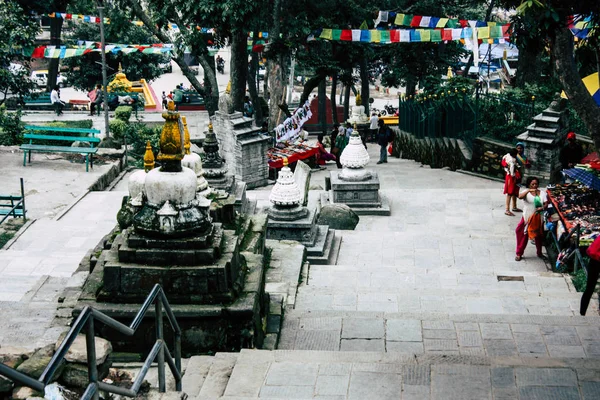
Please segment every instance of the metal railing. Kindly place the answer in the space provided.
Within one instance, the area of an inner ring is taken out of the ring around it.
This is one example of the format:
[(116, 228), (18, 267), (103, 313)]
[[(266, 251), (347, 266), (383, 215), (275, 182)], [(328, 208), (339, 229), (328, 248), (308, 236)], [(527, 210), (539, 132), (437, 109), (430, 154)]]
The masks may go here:
[[(10, 215), (14, 218), (18, 217), (22, 217), (25, 222), (26, 220), (25, 195), (24, 190), (24, 185), (23, 178), (20, 178), (20, 182), (21, 196), (0, 196), (0, 200), (10, 201), (10, 205), (11, 209), (7, 213), (0, 221), (1, 225)], [(22, 215), (16, 211), (17, 210), (22, 210)]]
[[(152, 363), (157, 359), (159, 391), (163, 394), (166, 390), (165, 365), (166, 361), (175, 379), (177, 392), (182, 390), (181, 357), (181, 331), (163, 290), (160, 285), (156, 284), (130, 325), (126, 326), (103, 313), (88, 306), (84, 308), (38, 380), (0, 363), (0, 374), (12, 380), (41, 392), (52, 380), (53, 376), (63, 361), (64, 357), (79, 333), (85, 328), (89, 384), (81, 398), (87, 400), (91, 399), (98, 400), (100, 390), (116, 394), (132, 397), (136, 396)], [(156, 333), (157, 338), (154, 345), (130, 389), (115, 386), (99, 381), (96, 361), (94, 319), (128, 336), (133, 336), (151, 305), (155, 301)], [(164, 342), (163, 335), (163, 310), (166, 314), (174, 333), (174, 357), (172, 356)]]

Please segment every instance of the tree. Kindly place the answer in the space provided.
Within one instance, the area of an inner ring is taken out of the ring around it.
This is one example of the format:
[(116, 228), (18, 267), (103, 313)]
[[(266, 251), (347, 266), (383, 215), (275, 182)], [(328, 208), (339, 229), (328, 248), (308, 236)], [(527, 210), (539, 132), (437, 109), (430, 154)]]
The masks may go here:
[[(560, 82), (572, 106), (586, 127), (595, 144), (596, 148), (600, 148), (600, 109), (583, 84), (574, 55), (574, 40), (573, 35), (568, 28), (568, 21), (574, 16), (591, 16), (590, 26), (597, 27), (600, 22), (600, 3), (596, 0), (580, 0), (576, 2), (567, 2), (560, 0), (548, 0), (543, 3), (538, 0), (504, 0), (503, 4), (507, 7), (516, 7), (519, 14), (527, 18), (535, 19), (539, 28), (538, 40), (547, 40), (551, 51), (553, 69), (556, 77)], [(600, 35), (600, 29), (590, 31), (591, 39), (597, 44), (596, 40)]]
[[(3, 95), (0, 100), (0, 104), (3, 104), (8, 93), (21, 97), (29, 93), (33, 86), (27, 75), (27, 69), (30, 58), (25, 55), (27, 49), (31, 49), (35, 41), (35, 37), (39, 30), (39, 26), (34, 17), (26, 14), (19, 4), (6, 0), (0, 0), (0, 35), (3, 39), (3, 46), (7, 46), (0, 53), (0, 91)], [(23, 65), (23, 68), (17, 65)]]

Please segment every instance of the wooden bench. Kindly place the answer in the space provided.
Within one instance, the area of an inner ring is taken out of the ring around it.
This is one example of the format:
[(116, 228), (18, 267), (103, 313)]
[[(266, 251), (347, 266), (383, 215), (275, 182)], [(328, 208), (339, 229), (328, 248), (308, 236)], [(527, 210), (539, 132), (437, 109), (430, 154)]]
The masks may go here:
[(4, 195), (0, 195), (0, 216), (5, 216), (0, 220), (0, 224), (6, 220), (10, 216), (15, 218), (20, 217), (26, 220), (25, 198), (24, 189), (23, 178), (20, 179), (21, 196)]
[[(93, 145), (101, 142), (100, 138), (94, 136), (101, 132), (95, 129), (73, 128), (59, 128), (55, 127), (26, 125), (25, 130), (24, 139), (29, 140), (29, 143), (24, 143), (19, 148), (24, 151), (24, 161), (23, 165), (26, 166), (27, 160), (27, 155), (29, 152), (29, 162), (31, 162), (31, 152), (73, 153), (85, 154), (86, 160), (86, 172), (88, 172), (90, 163), (93, 168), (93, 161), (89, 155), (97, 153), (98, 148)], [(84, 142), (89, 143), (90, 147), (75, 147), (60, 145), (53, 145), (34, 143), (34, 141), (43, 141), (58, 142), (61, 144), (65, 142)], [(73, 136), (59, 135), (68, 133), (75, 134), (84, 134), (93, 136)]]
[[(54, 108), (51, 102), (50, 97), (50, 93), (44, 92), (35, 97), (31, 96), (24, 96), (23, 101), (24, 108), (30, 109), (43, 110), (53, 110)], [(67, 103), (63, 106), (63, 110), (68, 110), (72, 108), (72, 104)]]

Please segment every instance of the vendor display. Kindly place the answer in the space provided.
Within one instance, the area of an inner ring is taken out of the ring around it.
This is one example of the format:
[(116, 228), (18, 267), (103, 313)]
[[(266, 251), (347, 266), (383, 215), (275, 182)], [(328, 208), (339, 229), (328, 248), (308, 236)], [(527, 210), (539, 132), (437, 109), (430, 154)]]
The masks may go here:
[(287, 158), (289, 164), (299, 160), (303, 160), (314, 156), (318, 153), (318, 148), (315, 144), (311, 144), (306, 142), (296, 143), (295, 144), (284, 142), (280, 142), (274, 147), (269, 149), (267, 153), (269, 168), (275, 169), (279, 169), (283, 167), (283, 162), (284, 158)]
[(560, 237), (565, 231), (570, 231), (579, 224), (580, 228), (580, 246), (586, 246), (592, 243), (595, 238), (600, 235), (600, 192), (581, 183), (573, 183), (569, 184), (560, 184), (548, 186), (548, 195), (549, 199), (558, 213), (563, 224), (558, 224), (557, 229), (557, 237)]

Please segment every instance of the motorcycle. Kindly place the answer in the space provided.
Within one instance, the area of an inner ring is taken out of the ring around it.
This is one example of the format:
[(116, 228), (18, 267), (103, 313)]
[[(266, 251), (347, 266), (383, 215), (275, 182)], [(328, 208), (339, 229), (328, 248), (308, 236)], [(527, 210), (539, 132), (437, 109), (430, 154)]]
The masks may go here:
[(224, 64), (225, 64), (224, 60), (220, 59), (222, 60), (217, 61), (216, 68), (217, 66), (217, 72), (224, 74)]
[(397, 111), (397, 108), (394, 107), (390, 104), (386, 104), (384, 107), (385, 112), (386, 114), (391, 116), (396, 115)]

